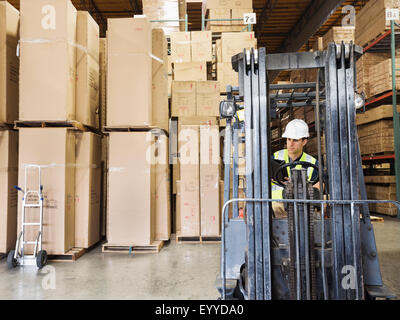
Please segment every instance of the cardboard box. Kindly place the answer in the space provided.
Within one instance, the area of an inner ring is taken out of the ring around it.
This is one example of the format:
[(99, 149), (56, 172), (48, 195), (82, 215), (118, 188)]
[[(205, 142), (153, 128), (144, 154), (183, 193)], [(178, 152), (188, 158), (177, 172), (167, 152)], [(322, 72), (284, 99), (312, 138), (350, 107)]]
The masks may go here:
[(244, 14), (253, 12), (253, 9), (251, 8), (234, 8), (236, 9), (232, 9), (231, 15), (232, 19), (241, 19), (241, 21), (232, 21), (232, 25), (241, 26), (243, 28), (248, 25), (245, 25), (244, 22)]
[(149, 54), (152, 50), (152, 37), (151, 26), (145, 17), (138, 17), (140, 18), (108, 19), (108, 46), (107, 109), (107, 126), (114, 127), (148, 127), (152, 125), (152, 59)]
[(18, 184), (18, 132), (5, 130), (0, 132), (0, 190), (0, 253), (6, 253), (15, 248), (17, 233), (17, 192), (14, 186)]
[(196, 115), (196, 82), (192, 81), (172, 81), (172, 116), (175, 117), (188, 116), (192, 116)]
[(251, 0), (232, 0), (232, 8), (253, 8), (253, 1)]
[[(36, 0), (34, 1), (21, 1), (21, 31), (20, 50), (21, 58), (20, 81), (20, 120), (59, 120), (63, 121), (75, 119), (75, 89), (76, 67), (76, 11), (71, 2), (67, 0), (57, 1), (48, 1)], [(51, 11), (43, 20), (42, 9), (49, 5), (53, 6), (57, 15), (57, 23)]]
[[(391, 57), (389, 52), (385, 53), (374, 53), (366, 52), (360, 57), (356, 63), (357, 77), (357, 88), (358, 92), (364, 92), (367, 99), (371, 97), (371, 85), (369, 80), (370, 78), (370, 71), (374, 66), (387, 59)], [(371, 74), (371, 78), (374, 79), (374, 74)], [(376, 85), (373, 81), (372, 86)]]
[(168, 131), (169, 110), (168, 93), (168, 47), (167, 40), (162, 29), (152, 29), (152, 37), (153, 45), (152, 54), (163, 61), (162, 63), (154, 58), (152, 62), (152, 95), (153, 113), (152, 115), (153, 125)]
[[(49, 167), (42, 169), (42, 180), (44, 200), (43, 217), (43, 249), (49, 254), (64, 254), (74, 246), (75, 240), (75, 206), (74, 202), (75, 194), (75, 135), (73, 131), (65, 128), (20, 128), (19, 133), (19, 164), (18, 185), (24, 189), (38, 190), (38, 169), (29, 169), (27, 184), (25, 188), (25, 165), (48, 165)], [(27, 208), (26, 213), (26, 222), (39, 222), (39, 208)], [(32, 226), (26, 229), (26, 241), (35, 241), (39, 227)], [(23, 194), (19, 191), (18, 198), (18, 233), (21, 229), (22, 207), (22, 198)], [(26, 247), (29, 252), (33, 252), (33, 244)], [(37, 203), (37, 197), (28, 198), (28, 204), (31, 200)]]
[[(20, 66), (20, 97), (19, 120), (26, 121), (59, 121), (76, 120), (75, 108), (76, 98), (76, 45), (76, 25), (77, 11), (69, 0), (21, 0), (21, 14)], [(54, 6), (56, 16), (49, 11), (48, 18), (44, 20), (42, 10), (46, 10), (47, 6)]]
[(178, 127), (182, 126), (183, 125), (207, 125), (211, 126), (218, 125), (219, 121), (217, 117), (199, 116), (195, 115), (197, 116), (185, 117), (187, 116), (179, 117), (178, 123)]
[(222, 7), (224, 8), (218, 8), (210, 9), (209, 12), (209, 19), (213, 20), (217, 20), (221, 19), (222, 20), (227, 20), (225, 21), (208, 21), (207, 24), (208, 28), (206, 28), (212, 30), (210, 31), (215, 31), (210, 29), (212, 28), (210, 27), (217, 26), (231, 26), (231, 21), (227, 19), (231, 19), (231, 9), (226, 7)]
[[(177, 20), (179, 19), (179, 9), (181, 8), (180, 1), (176, 0), (171, 0), (167, 1), (163, 0), (142, 0), (143, 10), (143, 14), (147, 16), (149, 20), (175, 20), (176, 21), (161, 22), (153, 22), (152, 25), (153, 28), (162, 28), (167, 36), (171, 34), (180, 30), (179, 26), (181, 26)], [(183, 8), (185, 13), (187, 8)]]
[(190, 32), (176, 32), (171, 34), (170, 38), (171, 42), (171, 62), (175, 63), (177, 62), (181, 63), (184, 62), (191, 62), (191, 36)]
[(118, 18), (108, 19), (108, 42), (110, 50), (113, 54), (143, 53), (147, 55), (152, 52), (152, 37), (151, 32), (152, 26), (146, 16), (135, 16), (132, 18)]
[(19, 59), (16, 55), (16, 50), (19, 38), (19, 12), (11, 5), (7, 2), (0, 2), (0, 123), (12, 123), (18, 119), (19, 95)]
[(111, 132), (109, 136), (109, 157), (108, 180), (108, 195), (107, 240), (110, 245), (131, 245), (144, 246), (152, 244), (155, 236), (155, 201), (154, 188), (155, 178), (154, 161), (152, 149), (153, 143), (153, 137), (151, 132)]
[(75, 181), (75, 247), (88, 248), (97, 243), (100, 239), (100, 221), (101, 181), (101, 136), (90, 132), (81, 132), (76, 134), (76, 158)]
[(231, 8), (233, 5), (233, 0), (205, 0), (207, 1), (203, 1), (203, 6), (204, 4), (207, 9), (226, 8), (226, 7)]
[(200, 126), (200, 197), (201, 219), (201, 236), (220, 236), (220, 212), (219, 214), (220, 200), (219, 184), (220, 178), (220, 153), (219, 126)]
[(224, 33), (221, 35), (222, 45), (222, 56), (223, 62), (231, 62), (231, 57), (243, 51), (244, 49), (255, 48), (257, 47), (257, 40), (255, 39), (254, 32), (233, 32), (229, 33)]
[(211, 31), (191, 31), (191, 61), (195, 62), (202, 61), (200, 62), (208, 61), (212, 61), (212, 35)]
[(328, 44), (332, 42), (339, 44), (343, 41), (345, 43), (350, 43), (352, 40), (353, 44), (355, 40), (355, 27), (353, 26), (346, 26), (344, 27), (332, 27), (323, 37), (323, 48), (325, 51), (328, 47)]
[(107, 39), (105, 38), (101, 38), (100, 41), (100, 53), (99, 57), (100, 61), (100, 93), (99, 97), (100, 101), (100, 128), (103, 128), (106, 124), (106, 116), (107, 94), (107, 59), (108, 61), (107, 54)]
[[(356, 18), (356, 22), (355, 39), (357, 44), (363, 47), (382, 34), (386, 31), (390, 29), (390, 21), (386, 19), (386, 8), (400, 8), (400, 4), (398, 0), (372, 0), (367, 2), (365, 6), (357, 13)], [(395, 27), (397, 29), (399, 28)]]
[(190, 62), (186, 63), (174, 63), (174, 80), (177, 81), (206, 81), (207, 79), (207, 63), (205, 62)]
[(161, 132), (155, 136), (155, 171), (156, 169), (155, 188), (156, 210), (155, 217), (156, 223), (155, 236), (155, 240), (162, 240), (166, 241), (170, 239), (171, 232), (170, 197), (170, 178), (168, 145), (169, 141), (168, 137)]
[(78, 46), (77, 51), (77, 70), (76, 93), (76, 120), (84, 124), (97, 128), (99, 124), (98, 114), (99, 102), (99, 75), (100, 71), (99, 60), (99, 52), (100, 48), (99, 41), (99, 27), (95, 21), (87, 11), (79, 11), (77, 17), (77, 42)]
[[(387, 59), (383, 61), (378, 63), (370, 67), (369, 75), (369, 79), (368, 79), (370, 91), (370, 96), (374, 96), (378, 95), (387, 91), (391, 91), (393, 87), (392, 80), (392, 59)], [(400, 89), (400, 74), (397, 72), (395, 72), (396, 82), (396, 90)], [(400, 58), (395, 58), (395, 66), (396, 70), (400, 68)]]
[(218, 81), (220, 84), (220, 91), (221, 93), (226, 92), (226, 89), (227, 85), (236, 86), (240, 85), (239, 84), (238, 79), (238, 73), (233, 70), (231, 62), (223, 62), (217, 64), (217, 77)]
[(180, 236), (187, 237), (200, 236), (200, 203), (199, 190), (200, 186), (199, 167), (199, 126), (187, 126), (185, 125), (180, 127), (178, 140), (180, 159), (180, 213)]
[(217, 117), (220, 115), (219, 109), (220, 99), (220, 83), (217, 81), (201, 81), (196, 83), (196, 115), (200, 116)]

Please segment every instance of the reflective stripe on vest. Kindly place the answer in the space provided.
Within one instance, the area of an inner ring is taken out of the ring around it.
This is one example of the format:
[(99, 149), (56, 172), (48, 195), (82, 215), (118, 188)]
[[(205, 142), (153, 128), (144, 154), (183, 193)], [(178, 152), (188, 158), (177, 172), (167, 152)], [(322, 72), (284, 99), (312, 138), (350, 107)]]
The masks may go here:
[[(283, 199), (283, 191), (285, 189), (273, 183), (272, 184), (272, 199)], [(284, 159), (285, 163), (289, 163), (289, 157), (288, 150), (284, 149), (274, 153), (274, 159), (283, 161)], [(308, 162), (312, 164), (316, 164), (316, 159), (313, 157), (303, 152), (302, 156), (299, 161)], [(311, 180), (314, 171), (314, 167), (308, 167), (307, 172), (308, 180)], [(290, 176), (290, 167), (287, 167), (288, 175), (289, 178)], [(301, 169), (302, 167), (301, 165), (297, 165), (295, 169)]]

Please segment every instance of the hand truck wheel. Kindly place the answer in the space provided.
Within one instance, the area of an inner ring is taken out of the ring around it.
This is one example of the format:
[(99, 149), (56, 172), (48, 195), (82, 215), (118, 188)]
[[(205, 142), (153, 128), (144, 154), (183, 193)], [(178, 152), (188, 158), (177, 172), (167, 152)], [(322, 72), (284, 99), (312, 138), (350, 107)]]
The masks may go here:
[(9, 269), (13, 269), (13, 268), (17, 267), (18, 263), (17, 259), (14, 258), (15, 250), (11, 250), (8, 255), (7, 260), (7, 264)]
[(44, 267), (47, 263), (47, 252), (44, 250), (42, 250), (38, 252), (36, 259), (36, 263), (38, 268), (40, 269)]

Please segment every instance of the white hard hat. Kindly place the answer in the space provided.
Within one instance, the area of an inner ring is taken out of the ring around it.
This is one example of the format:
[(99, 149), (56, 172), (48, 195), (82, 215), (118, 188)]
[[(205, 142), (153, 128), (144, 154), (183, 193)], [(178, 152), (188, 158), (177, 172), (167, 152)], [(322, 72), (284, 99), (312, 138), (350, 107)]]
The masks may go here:
[(283, 135), (281, 136), (284, 138), (288, 138), (298, 140), (304, 138), (309, 138), (309, 128), (305, 121), (298, 119), (296, 119), (289, 122)]

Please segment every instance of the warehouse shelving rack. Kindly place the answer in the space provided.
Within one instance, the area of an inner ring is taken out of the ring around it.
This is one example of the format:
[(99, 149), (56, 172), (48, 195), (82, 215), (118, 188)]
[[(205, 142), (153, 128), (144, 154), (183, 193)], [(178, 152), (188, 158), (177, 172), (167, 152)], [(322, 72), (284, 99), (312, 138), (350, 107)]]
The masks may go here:
[[(366, 102), (365, 108), (375, 107), (387, 103), (392, 104), (393, 108), (394, 146), (394, 154), (367, 156), (362, 158), (363, 162), (367, 164), (388, 163), (392, 165), (390, 171), (396, 176), (396, 197), (398, 201), (400, 198), (400, 123), (399, 114), (397, 111), (397, 98), (399, 94), (396, 89), (396, 72), (400, 70), (400, 69), (396, 69), (396, 43), (400, 44), (400, 32), (396, 32), (396, 27), (400, 28), (399, 24), (392, 20), (390, 30), (384, 33), (364, 48), (362, 52), (386, 52), (390, 51), (392, 64), (392, 88), (391, 92), (386, 92), (373, 98)], [(397, 217), (400, 219), (400, 212)]]
[(188, 29), (188, 16), (189, 15), (185, 14), (185, 18), (183, 19), (178, 19), (162, 20), (150, 20), (151, 23), (159, 23), (176, 22), (185, 22), (185, 30), (187, 33)]
[[(206, 19), (204, 15), (202, 15), (201, 30), (204, 31), (205, 31), (205, 26), (206, 22), (216, 22), (229, 21), (233, 22), (234, 21), (243, 21), (243, 19)], [(247, 24), (241, 31), (243, 32), (244, 31), (250, 32), (251, 30), (251, 24)]]

